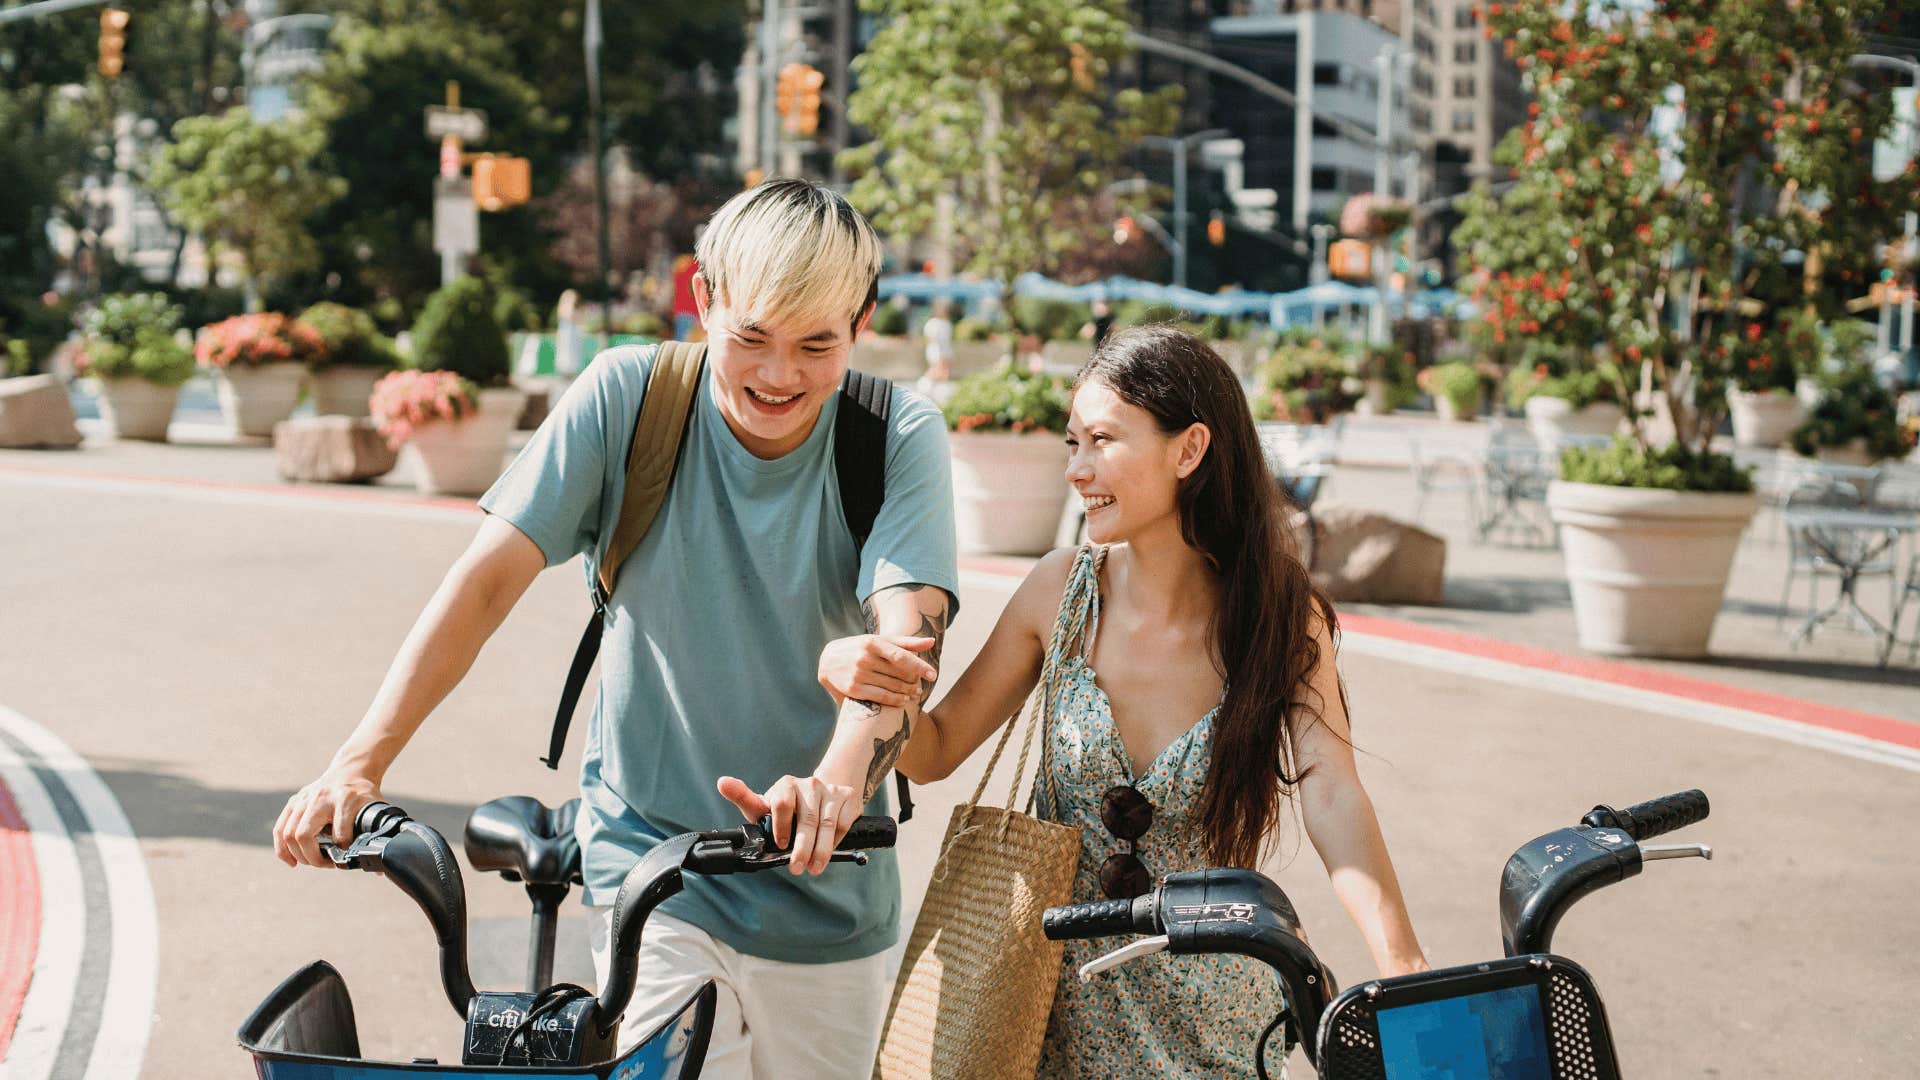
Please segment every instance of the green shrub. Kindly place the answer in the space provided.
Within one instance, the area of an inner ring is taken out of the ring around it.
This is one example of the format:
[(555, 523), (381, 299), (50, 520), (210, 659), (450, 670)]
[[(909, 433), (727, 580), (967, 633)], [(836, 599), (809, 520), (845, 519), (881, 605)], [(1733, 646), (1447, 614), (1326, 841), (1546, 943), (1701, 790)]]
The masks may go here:
[(380, 334), (372, 316), (360, 310), (333, 302), (321, 302), (308, 307), (298, 318), (318, 331), (326, 345), (326, 357), (315, 369), (333, 365), (391, 370), (399, 366), (399, 356), (391, 340)]
[(970, 316), (960, 319), (955, 326), (955, 340), (963, 342), (982, 342), (990, 340), (998, 328), (994, 323), (982, 318)]
[(1181, 319), (1183, 313), (1179, 309), (1169, 305), (1146, 301), (1127, 300), (1115, 302), (1110, 306), (1116, 328), (1129, 327), (1177, 321)]
[(1619, 373), (1613, 365), (1602, 362), (1589, 369), (1553, 374), (1547, 364), (1516, 368), (1507, 375), (1504, 389), (1509, 407), (1516, 411), (1522, 410), (1527, 400), (1534, 397), (1552, 397), (1566, 400), (1572, 409), (1578, 410), (1595, 403), (1619, 402)]
[(1913, 448), (1910, 431), (1899, 421), (1893, 397), (1864, 364), (1855, 364), (1837, 373), (1821, 377), (1822, 398), (1789, 439), (1795, 451), (1804, 456), (1813, 457), (1820, 448), (1843, 448), (1857, 439), (1863, 440), (1867, 453), (1876, 460), (1904, 458)]
[(138, 377), (162, 386), (180, 386), (195, 374), (195, 362), (191, 350), (176, 340), (182, 309), (157, 292), (106, 295), (84, 320), (84, 342), (76, 357), (76, 365), (83, 374), (106, 379)]
[(909, 319), (907, 310), (891, 302), (885, 302), (877, 306), (869, 323), (869, 329), (875, 334), (885, 336), (903, 336), (908, 333)]
[(1696, 454), (1681, 443), (1650, 452), (1629, 438), (1618, 436), (1605, 448), (1572, 447), (1566, 450), (1561, 458), (1560, 479), (1571, 482), (1638, 488), (1698, 492), (1743, 493), (1753, 490), (1749, 468), (1737, 465), (1730, 456), (1716, 453)]
[(83, 319), (82, 332), (90, 342), (130, 347), (137, 343), (142, 335), (150, 332), (170, 335), (181, 326), (182, 309), (160, 292), (140, 292), (109, 295), (101, 298), (96, 307)]
[(32, 373), (33, 359), (30, 347), (25, 339), (10, 339), (5, 342), (4, 355), (0, 355), (0, 377), (17, 377)]
[(1282, 335), (1279, 342), (1256, 372), (1259, 389), (1250, 403), (1255, 419), (1321, 424), (1333, 416), (1350, 411), (1360, 397), (1348, 385), (1354, 368), (1352, 347), (1341, 336), (1291, 332)]
[(1092, 318), (1091, 306), (1085, 303), (1021, 296), (1014, 299), (1012, 307), (1013, 321), (1025, 332), (1037, 334), (1048, 341), (1077, 339), (1080, 331)]
[(1047, 431), (1065, 433), (1071, 396), (1069, 381), (1063, 377), (1027, 371), (1007, 363), (958, 380), (943, 410), (950, 428), (958, 432), (985, 431)]
[(1481, 375), (1473, 365), (1462, 362), (1452, 362), (1433, 366), (1422, 370), (1416, 378), (1420, 388), (1435, 397), (1448, 399), (1462, 415), (1472, 415), (1477, 407), (1481, 386)]
[(505, 383), (511, 368), (506, 336), (493, 315), (491, 291), (482, 280), (470, 276), (456, 279), (430, 296), (412, 330), (411, 369), (451, 371), (483, 387)]

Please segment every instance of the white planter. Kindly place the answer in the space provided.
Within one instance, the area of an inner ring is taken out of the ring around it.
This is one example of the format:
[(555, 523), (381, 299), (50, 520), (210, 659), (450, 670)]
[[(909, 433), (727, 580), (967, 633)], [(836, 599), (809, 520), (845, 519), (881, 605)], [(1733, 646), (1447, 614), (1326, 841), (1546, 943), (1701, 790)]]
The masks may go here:
[(1821, 446), (1816, 448), (1815, 457), (1823, 464), (1862, 468), (1874, 465), (1878, 459), (1872, 456), (1867, 449), (1864, 438), (1855, 438), (1845, 445), (1838, 447)]
[(179, 393), (179, 386), (163, 386), (136, 375), (110, 379), (100, 378), (88, 380), (97, 395), (101, 414), (115, 438), (155, 441), (165, 441)]
[(1524, 412), (1529, 430), (1541, 445), (1550, 447), (1559, 445), (1567, 436), (1612, 436), (1625, 416), (1624, 410), (1614, 402), (1594, 402), (1576, 411), (1566, 399), (1543, 395), (1536, 395), (1525, 400)]
[(1696, 657), (1705, 655), (1740, 536), (1759, 504), (1757, 495), (1665, 491), (1554, 481), (1548, 488), (1548, 506), (1561, 535), (1580, 644), (1587, 651), (1613, 655)]
[(456, 421), (434, 421), (415, 431), (401, 452), (410, 462), (417, 489), (424, 495), (481, 495), (496, 481), (505, 467), (509, 440), (525, 402), (524, 392), (513, 388), (481, 389), (476, 414)]
[(1731, 390), (1728, 395), (1735, 446), (1750, 448), (1774, 448), (1785, 444), (1792, 432), (1805, 419), (1806, 407), (1796, 394), (1789, 392), (1750, 392)]
[(1048, 341), (1043, 347), (1042, 354), (1048, 364), (1064, 369), (1070, 369), (1076, 372), (1090, 360), (1093, 350), (1093, 346), (1090, 340), (1075, 340), (1071, 341)]
[(1362, 399), (1357, 403), (1356, 412), (1365, 416), (1383, 416), (1391, 411), (1389, 405), (1390, 385), (1383, 379), (1371, 378), (1364, 381), (1364, 393)]
[(390, 371), (384, 368), (335, 365), (318, 370), (313, 377), (313, 397), (316, 415), (341, 415), (356, 418), (370, 416), (369, 401), (374, 385)]
[(1038, 555), (1051, 549), (1069, 489), (1064, 476), (1069, 451), (1057, 433), (954, 432), (950, 439), (959, 550), (964, 553)]
[(229, 427), (235, 434), (260, 437), (270, 436), (274, 425), (290, 416), (296, 406), (308, 369), (299, 363), (273, 363), (258, 366), (237, 364), (215, 370), (218, 400)]
[(991, 340), (986, 342), (956, 341), (954, 345), (953, 377), (957, 379), (962, 376), (995, 367), (1007, 357), (1009, 348), (1004, 340)]

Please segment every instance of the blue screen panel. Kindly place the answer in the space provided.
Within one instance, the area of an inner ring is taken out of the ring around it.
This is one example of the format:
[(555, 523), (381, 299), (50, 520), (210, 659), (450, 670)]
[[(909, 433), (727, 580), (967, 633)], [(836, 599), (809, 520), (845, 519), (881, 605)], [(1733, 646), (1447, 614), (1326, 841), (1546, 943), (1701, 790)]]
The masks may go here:
[(1528, 985), (1380, 1010), (1376, 1016), (1387, 1080), (1551, 1080), (1552, 1075), (1546, 1040), (1546, 1030), (1538, 988)]

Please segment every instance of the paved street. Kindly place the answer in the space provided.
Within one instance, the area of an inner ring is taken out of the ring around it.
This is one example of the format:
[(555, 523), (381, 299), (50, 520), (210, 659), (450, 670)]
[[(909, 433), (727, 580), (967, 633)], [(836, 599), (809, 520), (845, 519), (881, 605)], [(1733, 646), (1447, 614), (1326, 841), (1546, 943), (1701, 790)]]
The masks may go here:
[[(439, 998), (430, 933), (412, 902), (370, 876), (286, 870), (270, 858), (267, 827), (288, 793), (316, 771), (366, 704), (404, 632), (477, 521), (477, 512), (381, 489), (270, 489), (264, 450), (223, 447), (139, 447), (50, 455), (0, 453), (0, 707), (63, 741), (100, 777), (132, 826), (159, 927), (143, 1076), (246, 1075), (233, 1030), (277, 980), (316, 956), (334, 961), (353, 990), (365, 1052), (376, 1057), (458, 1059), (458, 1023)], [(1533, 835), (1571, 822), (1596, 802), (1624, 803), (1694, 785), (1713, 796), (1714, 817), (1684, 835), (1716, 846), (1714, 862), (1668, 862), (1590, 901), (1564, 923), (1555, 948), (1589, 967), (1606, 996), (1628, 1075), (1909, 1077), (1920, 1039), (1899, 996), (1920, 945), (1910, 900), (1920, 889), (1920, 864), (1887, 840), (1920, 810), (1920, 755), (1893, 752), (1876, 762), (1811, 743), (1701, 722), (1678, 705), (1528, 675), (1507, 662), (1408, 645), (1382, 630), (1350, 635), (1343, 658), (1365, 770), (1424, 942), (1437, 965), (1467, 962), (1498, 953), (1495, 889), (1505, 853)], [(565, 799), (571, 781), (538, 765), (555, 696), (586, 608), (577, 566), (544, 575), (392, 773), (386, 794), (452, 837), (472, 804), (507, 792)], [(44, 948), (23, 1016), (69, 1016), (99, 1025), (99, 1055), (121, 1051), (148, 1017), (114, 1010), (140, 995), (60, 974), (75, 959)], [(1343, 984), (1369, 975), (1363, 949), (1296, 828), (1280, 878)], [(517, 887), (469, 876), (477, 982), (502, 987), (522, 978), (526, 906)], [(948, 666), (970, 660), (1016, 579), (990, 563), (968, 569)], [(913, 906), (949, 805), (973, 787), (966, 773), (924, 792), (921, 819), (906, 828), (900, 855)], [(28, 1030), (23, 1019), (14, 1054), (65, 1054), (94, 1040), (95, 1030)], [(589, 978), (578, 920), (568, 922), (559, 976)], [(101, 918), (101, 896), (47, 895), (53, 916)], [(1877, 689), (1880, 715), (1915, 718), (1917, 693), (1897, 687)], [(64, 986), (73, 1005), (35, 1003), (34, 991)], [(115, 970), (95, 949), (88, 973)]]

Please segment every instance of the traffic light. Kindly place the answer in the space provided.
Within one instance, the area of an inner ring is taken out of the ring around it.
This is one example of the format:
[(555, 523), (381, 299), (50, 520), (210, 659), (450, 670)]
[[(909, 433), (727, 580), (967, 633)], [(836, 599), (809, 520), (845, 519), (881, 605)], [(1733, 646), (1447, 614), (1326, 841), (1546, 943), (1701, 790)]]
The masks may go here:
[(98, 71), (104, 78), (115, 79), (122, 73), (124, 66), (125, 32), (130, 20), (130, 13), (116, 8), (107, 8), (100, 13)]
[(1135, 229), (1135, 222), (1131, 216), (1122, 216), (1116, 220), (1113, 236), (1116, 244), (1124, 245), (1129, 241)]
[(824, 74), (814, 67), (803, 65), (798, 77), (799, 91), (795, 129), (801, 135), (813, 135), (818, 128), (821, 99), (821, 90), (824, 84)]
[(1371, 248), (1364, 241), (1353, 239), (1343, 239), (1330, 245), (1328, 252), (1328, 266), (1333, 277), (1344, 279), (1363, 279), (1369, 276), (1371, 269)]
[(1207, 239), (1212, 246), (1219, 247), (1224, 246), (1226, 239), (1226, 228), (1224, 219), (1220, 211), (1214, 211), (1211, 215), (1206, 228)]
[(497, 211), (523, 204), (531, 198), (530, 162), (526, 158), (487, 154), (473, 159), (472, 178), (472, 190), (475, 203), (482, 210)]
[(817, 131), (821, 98), (820, 92), (824, 84), (824, 74), (810, 65), (795, 62), (785, 65), (779, 70), (776, 86), (776, 110), (781, 117), (786, 133), (809, 135)]

